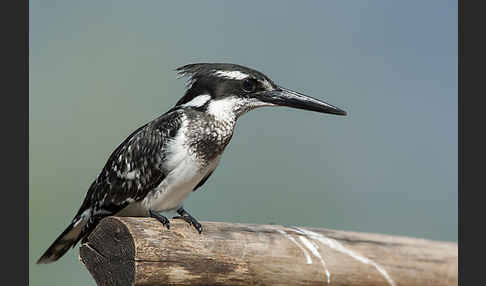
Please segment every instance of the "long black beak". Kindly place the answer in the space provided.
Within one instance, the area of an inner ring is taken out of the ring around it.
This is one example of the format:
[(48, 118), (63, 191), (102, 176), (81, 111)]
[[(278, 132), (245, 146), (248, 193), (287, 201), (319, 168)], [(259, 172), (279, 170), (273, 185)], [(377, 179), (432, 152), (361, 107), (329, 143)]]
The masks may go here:
[(282, 87), (278, 87), (278, 88), (272, 91), (268, 91), (261, 93), (258, 97), (259, 100), (281, 106), (286, 106), (294, 108), (313, 111), (338, 115), (347, 115), (346, 111), (322, 101), (288, 89)]

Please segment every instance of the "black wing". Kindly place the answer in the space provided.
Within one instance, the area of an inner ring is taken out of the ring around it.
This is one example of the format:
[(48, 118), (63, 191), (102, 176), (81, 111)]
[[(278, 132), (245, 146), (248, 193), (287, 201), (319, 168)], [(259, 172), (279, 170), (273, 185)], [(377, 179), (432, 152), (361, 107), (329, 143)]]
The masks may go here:
[(197, 190), (200, 187), (207, 181), (214, 171), (214, 170), (212, 171), (205, 177), (194, 187), (193, 192)]
[(89, 189), (85, 199), (76, 216), (79, 217), (86, 209), (90, 208), (93, 216), (99, 215), (104, 216), (114, 214), (123, 209), (131, 200), (136, 201), (143, 199), (149, 191), (153, 189), (160, 184), (166, 175), (166, 170), (164, 170), (162, 163), (166, 155), (164, 147), (167, 142), (176, 135), (181, 124), (182, 116), (181, 112), (174, 110), (163, 115), (149, 123), (139, 128), (134, 132), (119, 145), (111, 155), (98, 177), (92, 184)]

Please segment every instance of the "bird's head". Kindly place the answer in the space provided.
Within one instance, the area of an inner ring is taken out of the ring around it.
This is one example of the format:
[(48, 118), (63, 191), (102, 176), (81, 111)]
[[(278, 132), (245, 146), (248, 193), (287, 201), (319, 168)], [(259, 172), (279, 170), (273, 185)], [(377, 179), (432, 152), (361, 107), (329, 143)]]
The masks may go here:
[(341, 109), (322, 101), (282, 87), (276, 84), (269, 78), (261, 72), (240, 65), (224, 63), (197, 63), (183, 66), (176, 69), (179, 74), (188, 77), (188, 88), (185, 94), (176, 104), (176, 106), (189, 106), (198, 110), (205, 111), (233, 113), (237, 117), (248, 111), (257, 107), (266, 106), (283, 106), (325, 113), (340, 115), (346, 115), (345, 111)]

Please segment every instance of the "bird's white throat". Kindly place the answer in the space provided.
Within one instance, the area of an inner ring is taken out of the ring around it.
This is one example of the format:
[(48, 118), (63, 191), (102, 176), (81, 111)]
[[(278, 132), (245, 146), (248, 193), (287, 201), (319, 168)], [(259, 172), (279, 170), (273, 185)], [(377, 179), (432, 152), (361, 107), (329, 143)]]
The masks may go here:
[(263, 102), (250, 98), (244, 98), (233, 96), (229, 96), (221, 99), (211, 100), (208, 106), (207, 113), (214, 116), (216, 120), (229, 121), (236, 121), (236, 119), (245, 113), (249, 111), (258, 107), (266, 106), (270, 106), (273, 104)]

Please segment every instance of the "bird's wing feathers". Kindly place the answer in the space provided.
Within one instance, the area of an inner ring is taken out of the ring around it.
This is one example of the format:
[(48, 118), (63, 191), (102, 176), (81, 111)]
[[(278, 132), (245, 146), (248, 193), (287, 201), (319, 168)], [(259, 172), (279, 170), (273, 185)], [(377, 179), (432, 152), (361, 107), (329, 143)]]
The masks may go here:
[(165, 114), (141, 127), (134, 132), (117, 147), (108, 160), (101, 172), (91, 186), (81, 207), (78, 212), (77, 217), (81, 215), (85, 210), (91, 208), (92, 215), (114, 214), (122, 209), (131, 202), (143, 199), (148, 192), (158, 186), (167, 174), (167, 170), (164, 170), (162, 163), (166, 155), (164, 147), (168, 140), (174, 137), (181, 124), (182, 114), (176, 110)]
[(211, 175), (213, 174), (214, 170), (212, 171), (208, 174), (194, 187), (193, 192), (195, 191), (203, 185), (204, 185)]

